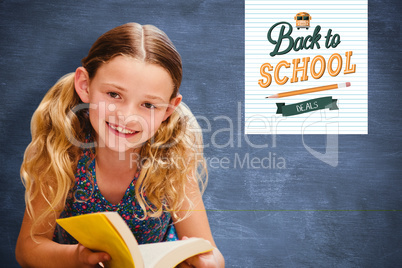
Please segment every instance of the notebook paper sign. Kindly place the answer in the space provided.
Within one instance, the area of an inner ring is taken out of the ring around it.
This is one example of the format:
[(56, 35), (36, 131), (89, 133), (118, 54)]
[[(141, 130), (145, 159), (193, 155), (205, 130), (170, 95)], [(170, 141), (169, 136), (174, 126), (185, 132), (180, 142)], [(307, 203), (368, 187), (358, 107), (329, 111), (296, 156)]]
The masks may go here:
[(253, 1), (245, 0), (245, 134), (368, 134), (368, 86), (367, 82), (368, 64), (368, 39), (367, 0), (345, 1)]

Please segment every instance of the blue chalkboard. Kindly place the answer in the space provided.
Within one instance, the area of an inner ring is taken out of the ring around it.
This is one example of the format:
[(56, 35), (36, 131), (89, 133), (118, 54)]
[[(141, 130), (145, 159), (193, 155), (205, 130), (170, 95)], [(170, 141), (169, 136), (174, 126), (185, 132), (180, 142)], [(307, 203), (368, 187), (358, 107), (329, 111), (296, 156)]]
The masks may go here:
[(204, 132), (210, 179), (204, 198), (214, 238), (226, 259), (227, 267), (394, 267), (402, 264), (402, 164), (401, 106), (399, 101), (401, 80), (401, 37), (400, 18), (402, 3), (396, 0), (389, 1), (369, 0), (369, 135), (343, 135), (338, 137), (338, 165), (333, 167), (314, 157), (305, 146), (325, 154), (327, 137), (323, 135), (305, 136), (282, 135), (274, 136), (266, 135), (244, 136), (244, 2), (224, 0), (198, 1), (191, 0), (169, 1), (91, 1), (72, 3), (65, 1), (6, 1), (0, 1), (0, 87), (1, 179), (0, 196), (0, 231), (2, 239), (0, 246), (2, 267), (19, 267), (13, 254), (24, 210), (24, 189), (18, 175), (24, 151), (30, 140), (30, 117), (46, 92), (63, 74), (74, 71), (99, 35), (116, 26), (132, 21), (144, 24), (153, 24), (165, 31), (175, 44), (183, 59), (184, 76), (181, 91), (185, 101), (199, 120)]

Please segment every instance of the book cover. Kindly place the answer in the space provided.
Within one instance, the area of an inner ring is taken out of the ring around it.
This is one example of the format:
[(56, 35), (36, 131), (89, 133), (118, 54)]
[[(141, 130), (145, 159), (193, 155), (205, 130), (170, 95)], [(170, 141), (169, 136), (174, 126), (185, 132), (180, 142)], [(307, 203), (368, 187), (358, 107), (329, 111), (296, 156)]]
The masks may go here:
[(134, 267), (141, 268), (169, 268), (174, 267), (189, 257), (207, 252), (213, 249), (212, 245), (206, 240), (199, 238), (191, 238), (184, 240), (154, 243), (139, 245), (128, 226), (117, 212), (100, 212), (96, 213), (86, 214), (57, 220), (57, 223), (62, 227), (84, 246), (94, 251), (99, 251), (106, 252), (111, 256), (111, 260), (104, 263), (106, 268)]

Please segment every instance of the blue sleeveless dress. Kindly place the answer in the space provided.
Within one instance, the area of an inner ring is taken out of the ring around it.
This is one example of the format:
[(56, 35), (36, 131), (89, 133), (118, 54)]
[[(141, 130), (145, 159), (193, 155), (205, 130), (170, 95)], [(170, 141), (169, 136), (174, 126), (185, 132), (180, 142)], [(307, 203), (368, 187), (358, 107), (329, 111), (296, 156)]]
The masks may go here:
[[(84, 151), (78, 163), (75, 178), (75, 183), (72, 189), (69, 191), (64, 210), (61, 212), (60, 219), (83, 214), (107, 211), (117, 211), (127, 224), (136, 238), (139, 244), (167, 241), (171, 241), (178, 240), (177, 234), (172, 223), (171, 213), (165, 212), (158, 218), (147, 217), (142, 221), (143, 212), (135, 197), (135, 184), (139, 174), (138, 172), (127, 189), (120, 203), (115, 205), (106, 200), (101, 193), (97, 185), (95, 169), (95, 161), (90, 160), (91, 150), (84, 150)], [(63, 229), (57, 224), (53, 237), (53, 241), (63, 244), (74, 244), (79, 243)]]

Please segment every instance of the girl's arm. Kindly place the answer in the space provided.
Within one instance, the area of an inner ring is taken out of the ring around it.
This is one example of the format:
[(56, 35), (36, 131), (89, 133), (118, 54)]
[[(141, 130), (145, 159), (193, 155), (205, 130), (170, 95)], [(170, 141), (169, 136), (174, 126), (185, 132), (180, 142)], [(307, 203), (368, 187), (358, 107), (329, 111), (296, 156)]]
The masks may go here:
[[(191, 188), (189, 197), (195, 206), (192, 209), (190, 216), (181, 221), (175, 223), (175, 227), (180, 240), (181, 239), (189, 237), (199, 237), (208, 240), (214, 248), (212, 252), (201, 254), (191, 258), (182, 263), (180, 267), (216, 267), (225, 267), (224, 257), (216, 246), (210, 228), (206, 212), (200, 191), (199, 190), (198, 186)], [(190, 207), (186, 200), (177, 216), (184, 217)]]
[[(110, 258), (108, 254), (100, 252), (96, 253), (89, 250), (81, 245), (67, 245), (59, 244), (53, 241), (52, 240), (54, 230), (55, 220), (53, 219), (52, 225), (44, 224), (38, 230), (37, 234), (34, 235), (36, 241), (33, 240), (30, 234), (30, 230), (32, 225), (32, 218), (25, 212), (17, 242), (16, 249), (16, 258), (19, 264), (23, 267), (99, 267), (98, 263), (109, 259)], [(37, 198), (33, 204), (34, 211), (38, 214), (46, 208), (46, 204), (43, 198)]]

